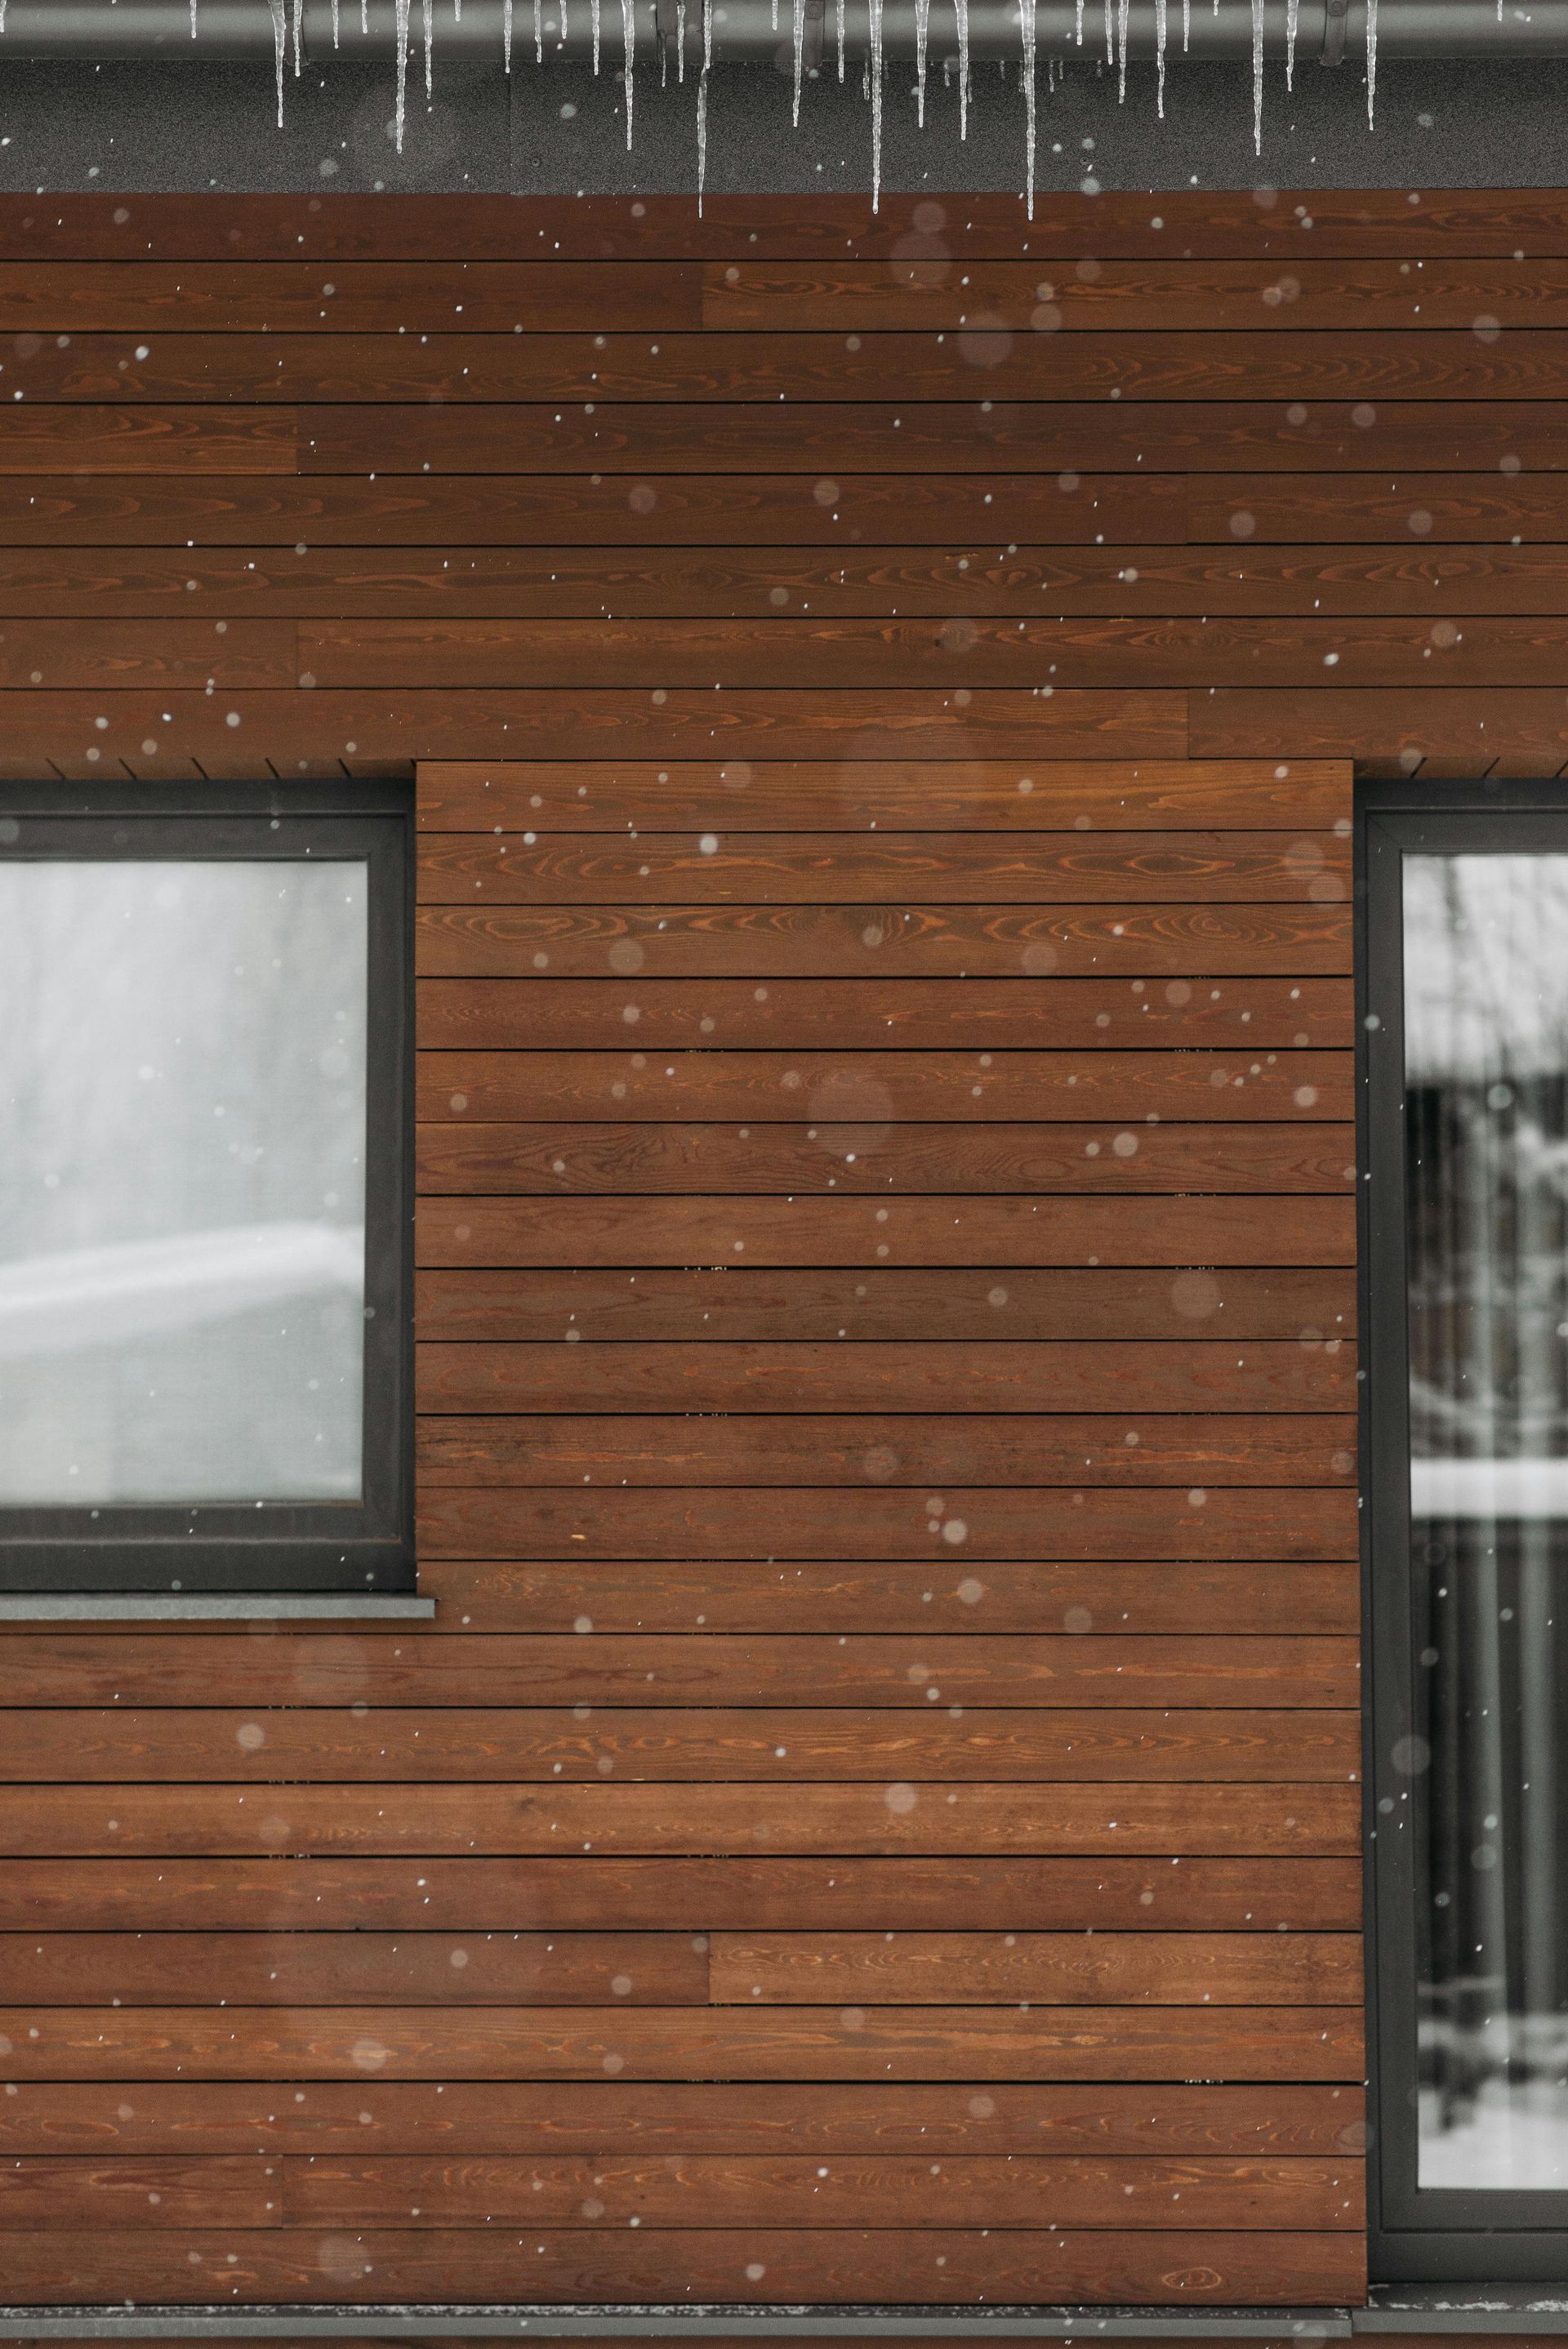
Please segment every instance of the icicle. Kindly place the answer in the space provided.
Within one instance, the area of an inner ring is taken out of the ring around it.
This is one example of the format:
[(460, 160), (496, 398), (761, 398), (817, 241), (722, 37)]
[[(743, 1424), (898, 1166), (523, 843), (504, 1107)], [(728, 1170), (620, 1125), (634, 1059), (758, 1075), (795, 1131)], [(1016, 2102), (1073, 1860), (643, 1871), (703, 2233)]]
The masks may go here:
[(1190, 47), (1191, 22), (1191, 0), (1182, 0), (1182, 55), (1188, 54)]
[[(198, 38), (197, 8), (199, 0), (191, 0), (190, 11), (191, 22), (191, 36), (193, 41)], [(4, 8), (0, 5), (0, 32), (4, 27)]]
[(361, 28), (362, 36), (368, 36), (369, 28), (368, 5), (368, 0), (361, 0)]
[(839, 84), (842, 86), (845, 79), (846, 59), (846, 12), (845, 0), (837, 0), (836, 12), (837, 50), (837, 77)]
[[(331, 17), (333, 47), (335, 52), (339, 47), (340, 20), (339, 0), (332, 0)], [(192, 31), (194, 37), (196, 7), (197, 0), (191, 0)]]
[[(970, 66), (968, 0), (954, 0), (958, 49), (959, 91), (959, 121), (961, 140), (966, 140), (970, 91)], [(843, 0), (840, 0), (841, 24)]]
[(1119, 0), (1119, 23), (1118, 29), (1119, 49), (1119, 102), (1125, 102), (1129, 35), (1130, 0)]
[(1021, 36), (1021, 76), (1024, 87), (1026, 119), (1026, 175), (1027, 216), (1031, 221), (1033, 216), (1037, 129), (1036, 37), (1035, 0), (1019, 0), (1019, 16)]
[(626, 146), (629, 152), (633, 147), (635, 42), (634, 0), (622, 0), (623, 36), (624, 39), (626, 120)]
[(1287, 93), (1293, 88), (1295, 50), (1298, 33), (1299, 0), (1286, 0), (1286, 51), (1285, 72)]
[(930, 0), (915, 0), (917, 126), (923, 129), (925, 105), (929, 34)]
[(883, 79), (882, 0), (869, 0), (871, 56), (870, 60), (872, 143), (872, 214), (880, 210), (880, 181), (882, 153)]
[(701, 218), (706, 179), (708, 76), (711, 63), (712, 0), (702, 0), (703, 57), (697, 89), (696, 114), (698, 213)]
[(1264, 58), (1263, 48), (1264, 0), (1252, 0), (1252, 49), (1253, 103), (1254, 153), (1261, 155), (1264, 79)]
[[(397, 87), (395, 118), (396, 151), (402, 153), (406, 116), (407, 66), (409, 34), (410, 0), (395, 0), (395, 16), (397, 52)], [(274, 6), (281, 6), (281, 0), (274, 0)]]
[(454, 24), (460, 24), (461, 20), (462, 0), (453, 0), (454, 16)]
[(433, 87), (433, 65), (434, 25), (433, 0), (423, 0), (422, 11), (426, 93), (428, 103), (431, 97)]
[(1104, 24), (1106, 52), (1106, 60), (1108, 67), (1115, 63), (1115, 47), (1113, 8), (1113, 0), (1104, 0)]
[(1074, 39), (1076, 47), (1081, 47), (1083, 44), (1084, 18), (1084, 0), (1075, 0), (1075, 29)]
[(1155, 0), (1155, 20), (1157, 81), (1157, 116), (1163, 120), (1166, 69), (1167, 31), (1167, 0)]
[(1367, 117), (1369, 129), (1375, 127), (1375, 104), (1377, 54), (1377, 0), (1367, 0)]
[(803, 68), (804, 30), (804, 0), (793, 0), (792, 10), (793, 78), (792, 109), (792, 125), (799, 129)]
[(284, 0), (270, 0), (273, 36), (277, 126), (282, 129), (284, 122), (284, 89), (286, 30)]
[(302, 30), (304, 0), (294, 0), (293, 22), (293, 51), (294, 78), (299, 78), (302, 73)]
[(684, 86), (685, 75), (685, 54), (686, 43), (686, 0), (677, 0), (676, 13), (677, 64), (677, 79)]
[(600, 67), (601, 5), (601, 0), (592, 0), (591, 14), (592, 31), (593, 69), (595, 76), (599, 75)]
[(779, 29), (779, 17), (778, 11), (779, 0), (770, 0), (770, 26), (772, 32), (776, 35)]

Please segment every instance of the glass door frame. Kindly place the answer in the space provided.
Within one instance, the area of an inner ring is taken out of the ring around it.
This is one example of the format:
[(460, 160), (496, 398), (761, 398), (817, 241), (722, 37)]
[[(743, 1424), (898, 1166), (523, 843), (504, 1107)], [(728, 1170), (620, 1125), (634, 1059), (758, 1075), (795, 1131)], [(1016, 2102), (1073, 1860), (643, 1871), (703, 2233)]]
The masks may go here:
[(1560, 2280), (1568, 2274), (1568, 2190), (1419, 2189), (1417, 2184), (1418, 1875), (1409, 1778), (1393, 1762), (1394, 1746), (1418, 1731), (1410, 1545), (1402, 863), (1405, 853), (1568, 853), (1568, 782), (1478, 781), (1470, 784), (1372, 783), (1357, 791), (1356, 957), (1359, 1077), (1358, 1224), (1366, 1703), (1365, 1831), (1367, 1868), (1369, 2268), (1374, 2282)]

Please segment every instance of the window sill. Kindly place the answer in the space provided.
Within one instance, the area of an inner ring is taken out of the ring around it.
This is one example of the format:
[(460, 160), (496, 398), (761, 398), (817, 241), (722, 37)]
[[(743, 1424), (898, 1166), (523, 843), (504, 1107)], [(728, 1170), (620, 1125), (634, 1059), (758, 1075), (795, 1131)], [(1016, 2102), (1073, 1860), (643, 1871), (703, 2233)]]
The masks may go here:
[(0, 1624), (35, 1622), (317, 1619), (330, 1621), (354, 1620), (432, 1619), (436, 1600), (413, 1595), (369, 1593), (359, 1595), (238, 1593), (128, 1594), (109, 1593), (47, 1593), (0, 1596)]

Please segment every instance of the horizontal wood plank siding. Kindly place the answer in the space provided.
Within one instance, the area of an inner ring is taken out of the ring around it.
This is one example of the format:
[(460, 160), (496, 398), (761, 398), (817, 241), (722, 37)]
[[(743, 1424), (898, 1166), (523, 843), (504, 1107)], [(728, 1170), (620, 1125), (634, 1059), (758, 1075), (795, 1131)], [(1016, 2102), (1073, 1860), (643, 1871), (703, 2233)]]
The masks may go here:
[(951, 202), (643, 199), (0, 199), (0, 774), (101, 778), (418, 776), (419, 1568), (434, 1624), (37, 1628), (0, 1638), (0, 2217), (8, 2299), (25, 2305), (463, 2302), (1335, 2305), (1364, 2296), (1351, 792), (1353, 772), (1557, 771), (1568, 764), (1568, 205), (1555, 194), (1217, 194)]

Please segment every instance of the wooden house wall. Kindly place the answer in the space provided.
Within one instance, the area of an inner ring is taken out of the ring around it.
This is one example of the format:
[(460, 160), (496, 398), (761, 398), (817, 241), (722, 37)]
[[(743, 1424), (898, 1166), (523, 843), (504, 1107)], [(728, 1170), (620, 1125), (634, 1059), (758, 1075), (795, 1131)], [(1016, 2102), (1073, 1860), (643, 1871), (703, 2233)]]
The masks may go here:
[(1555, 771), (1568, 760), (1561, 394), (1568, 356), (1568, 213), (1560, 196), (1048, 199), (890, 199), (876, 222), (842, 202), (400, 200), (7, 199), (0, 206), (0, 706), (10, 775), (418, 774), (419, 1519), (434, 1625), (13, 1628), (0, 1642), (0, 2265), (12, 2302), (1346, 2302), (1363, 2292), (1350, 814), (1352, 771)]

